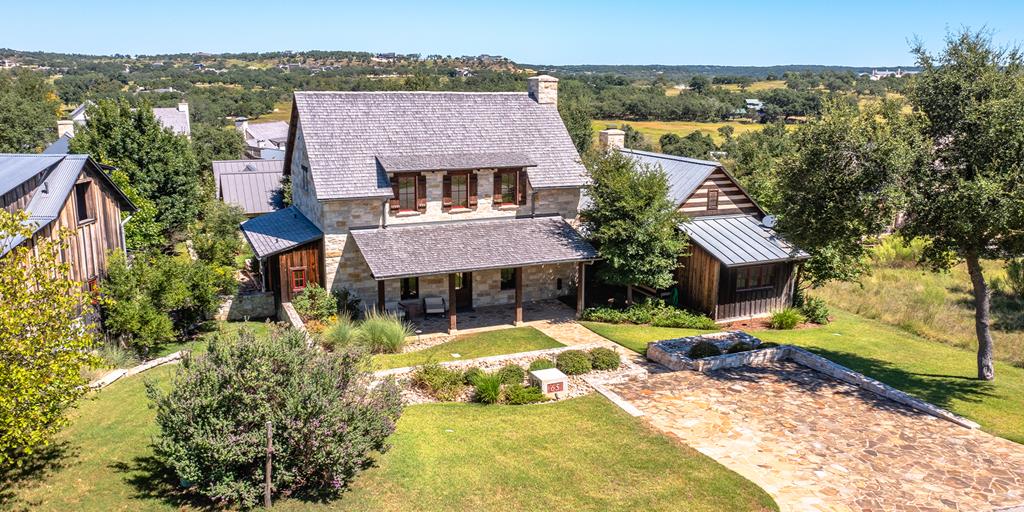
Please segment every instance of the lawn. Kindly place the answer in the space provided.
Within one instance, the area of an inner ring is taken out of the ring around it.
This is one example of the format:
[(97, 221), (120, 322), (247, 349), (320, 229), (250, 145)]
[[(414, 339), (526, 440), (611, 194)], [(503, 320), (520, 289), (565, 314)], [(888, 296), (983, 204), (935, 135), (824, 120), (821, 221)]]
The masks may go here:
[(468, 359), (521, 352), (562, 347), (562, 344), (532, 327), (519, 327), (458, 336), (453, 340), (422, 350), (398, 354), (382, 354), (373, 357), (373, 366), (378, 369), (383, 369), (422, 365), (426, 363)]
[(276, 102), (274, 105), (274, 111), (269, 113), (260, 115), (250, 121), (251, 124), (255, 124), (276, 121), (281, 121), (290, 122), (291, 118), (292, 103), (291, 99), (286, 101)]
[(687, 329), (645, 326), (641, 328), (631, 324), (613, 324), (584, 321), (580, 323), (600, 335), (642, 355), (646, 355), (647, 345), (652, 341), (690, 336), (710, 332), (694, 329)]
[[(972, 351), (927, 339), (881, 322), (840, 310), (834, 310), (834, 321), (827, 326), (789, 331), (754, 331), (754, 335), (764, 340), (801, 346), (827, 358), (980, 423), (987, 432), (1024, 444), (1024, 370), (1003, 362), (996, 363), (996, 381), (992, 383), (976, 380), (976, 354)], [(662, 339), (691, 335), (694, 331), (686, 329), (653, 328), (645, 326), (584, 323), (592, 330), (629, 348), (645, 343)]]
[(744, 87), (739, 84), (726, 84), (716, 85), (716, 87), (720, 87), (727, 90), (735, 92), (743, 91), (750, 92), (756, 92), (774, 89), (786, 88), (786, 84), (785, 80), (762, 80), (760, 81), (756, 81)]
[(628, 124), (642, 133), (657, 150), (659, 137), (667, 133), (674, 133), (680, 136), (685, 136), (694, 131), (701, 131), (711, 135), (717, 145), (724, 140), (717, 131), (720, 127), (728, 125), (734, 127), (734, 137), (747, 132), (760, 130), (765, 126), (757, 123), (736, 121), (720, 122), (665, 121), (638, 121), (616, 120), (592, 120), (592, 126), (594, 131), (595, 141), (599, 131), (606, 129), (611, 125), (618, 127), (624, 124)]
[(210, 321), (203, 325), (200, 333), (193, 337), (160, 346), (153, 355), (153, 358), (165, 356), (181, 350), (190, 350), (194, 352), (205, 352), (209, 339), (218, 334), (233, 335), (243, 328), (251, 329), (256, 336), (265, 336), (270, 333), (271, 323), (254, 321), (242, 322)]
[[(525, 406), (483, 406), (468, 404), (434, 404), (408, 407), (399, 422), (392, 449), (380, 457), (379, 464), (358, 477), (352, 490), (333, 503), (314, 503), (285, 500), (274, 504), (277, 510), (443, 511), (460, 510), (496, 511), (515, 510), (777, 510), (775, 503), (763, 490), (704, 456), (653, 431), (596, 394), (553, 404)], [(169, 511), (206, 508), (207, 504), (177, 493), (174, 480), (153, 456), (150, 440), (157, 433), (153, 410), (147, 407), (142, 375), (121, 381), (89, 397), (73, 414), (73, 424), (60, 435), (50, 451), (51, 461), (22, 479), (0, 474), (0, 494), (15, 508), (45, 511), (106, 511), (110, 510)], [(165, 384), (177, 366), (169, 365), (143, 374)]]

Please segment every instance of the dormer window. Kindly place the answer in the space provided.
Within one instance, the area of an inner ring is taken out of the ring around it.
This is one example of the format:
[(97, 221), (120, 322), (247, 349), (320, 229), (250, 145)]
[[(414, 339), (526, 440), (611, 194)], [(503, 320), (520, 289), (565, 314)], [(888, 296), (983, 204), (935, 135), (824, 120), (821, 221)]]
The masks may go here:
[(418, 173), (414, 174), (395, 174), (390, 177), (393, 191), (393, 195), (389, 202), (389, 209), (393, 212), (421, 212), (426, 210), (426, 177)]
[(443, 207), (446, 209), (468, 209), (477, 206), (477, 183), (476, 174), (469, 172), (452, 172), (444, 175), (443, 189)]

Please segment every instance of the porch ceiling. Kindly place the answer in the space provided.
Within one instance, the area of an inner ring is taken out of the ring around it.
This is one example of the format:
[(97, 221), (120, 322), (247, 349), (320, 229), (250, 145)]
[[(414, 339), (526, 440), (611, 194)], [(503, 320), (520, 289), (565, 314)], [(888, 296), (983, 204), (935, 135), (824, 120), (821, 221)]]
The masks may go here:
[(597, 259), (597, 252), (581, 235), (560, 216), (549, 217), (453, 222), (403, 227), (391, 227), (379, 229), (353, 230), (351, 234), (368, 265), (374, 278), (378, 280), (558, 263), (589, 261)]

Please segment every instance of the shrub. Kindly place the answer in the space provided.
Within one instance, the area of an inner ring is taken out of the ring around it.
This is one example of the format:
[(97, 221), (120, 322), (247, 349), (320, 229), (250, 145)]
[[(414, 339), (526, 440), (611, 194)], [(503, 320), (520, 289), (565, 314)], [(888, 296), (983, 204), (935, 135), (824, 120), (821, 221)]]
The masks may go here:
[(292, 298), (292, 303), (299, 315), (305, 320), (313, 319), (324, 322), (336, 314), (337, 310), (337, 302), (334, 296), (326, 290), (314, 283), (311, 283), (303, 290)]
[(393, 432), (402, 410), (399, 390), (391, 380), (371, 387), (364, 354), (357, 352), (328, 353), (307, 346), (303, 334), (293, 330), (277, 336), (258, 337), (244, 329), (234, 339), (215, 337), (205, 355), (184, 358), (167, 392), (155, 382), (147, 382), (147, 392), (156, 407), (156, 421), (160, 431), (155, 443), (157, 456), (183, 481), (191, 482), (194, 490), (216, 502), (235, 504), (242, 508), (255, 507), (263, 494), (266, 422), (271, 422), (274, 436), (273, 491), (279, 495), (337, 496), (373, 459), (375, 453), (388, 449), (387, 439)]
[(324, 347), (332, 351), (341, 348), (348, 346), (357, 337), (357, 329), (351, 319), (346, 315), (341, 315), (329, 326), (323, 332), (321, 338), (321, 342)]
[(411, 379), (413, 386), (425, 392), (439, 401), (452, 401), (456, 399), (463, 389), (464, 383), (464, 377), (462, 373), (456, 370), (441, 366), (435, 363), (421, 366), (413, 372)]
[(690, 348), (687, 355), (690, 359), (699, 359), (709, 357), (717, 356), (721, 355), (721, 351), (718, 346), (711, 342), (710, 341), (702, 340)]
[(642, 302), (631, 306), (627, 309), (626, 314), (630, 322), (637, 324), (651, 324), (657, 317), (670, 314), (677, 309), (670, 306), (666, 306), (662, 300), (648, 298)]
[(411, 327), (392, 313), (387, 312), (381, 313), (372, 310), (360, 324), (357, 333), (357, 338), (371, 353), (397, 353), (401, 348), (406, 338), (413, 333)]
[(753, 350), (753, 345), (745, 341), (738, 341), (731, 345), (726, 351), (727, 354), (731, 354), (749, 351)]
[(619, 324), (629, 322), (627, 315), (623, 311), (607, 307), (587, 308), (582, 315), (582, 320)]
[(816, 297), (806, 297), (800, 309), (800, 313), (809, 321), (814, 323), (823, 325), (828, 323), (829, 309), (824, 300)]
[(546, 358), (543, 358), (532, 361), (529, 366), (529, 371), (533, 371), (538, 370), (554, 368), (556, 367), (555, 363), (550, 359)]
[(663, 312), (654, 318), (652, 325), (658, 327), (686, 328), (706, 330), (714, 330), (718, 328), (717, 324), (710, 318), (704, 315), (690, 313), (682, 309), (671, 308), (671, 310)]
[(1024, 298), (1024, 259), (1015, 259), (1007, 262), (1006, 264), (1007, 280), (1014, 294), (1020, 297)]
[(362, 300), (347, 288), (342, 288), (342, 289), (333, 293), (339, 313), (346, 313), (354, 317), (358, 315), (360, 311), (359, 307)]
[(599, 347), (589, 351), (589, 355), (592, 362), (592, 368), (595, 370), (610, 370), (617, 369), (621, 363), (620, 355), (615, 351), (609, 348)]
[(470, 367), (463, 372), (463, 380), (464, 384), (469, 385), (473, 385), (476, 378), (485, 373), (478, 367)]
[(921, 259), (927, 244), (926, 240), (919, 238), (908, 240), (898, 235), (891, 235), (881, 239), (879, 244), (870, 249), (870, 258), (875, 265), (894, 268), (911, 268), (916, 266)]
[(139, 363), (139, 358), (133, 351), (123, 348), (115, 343), (105, 343), (98, 347), (97, 354), (102, 361), (103, 365), (108, 368), (123, 369), (131, 368)]
[(548, 400), (537, 386), (525, 386), (521, 384), (513, 384), (506, 387), (504, 391), (506, 403), (513, 405), (520, 405), (540, 402)]
[(589, 357), (585, 352), (578, 350), (568, 350), (558, 354), (556, 360), (556, 367), (566, 375), (582, 375), (592, 370), (592, 363)]
[(474, 399), (480, 403), (489, 404), (498, 403), (501, 399), (502, 391), (501, 387), (502, 383), (501, 377), (497, 374), (480, 373), (474, 380)]
[(796, 308), (786, 308), (772, 314), (770, 319), (769, 326), (773, 329), (787, 330), (795, 328), (799, 324), (806, 320), (802, 314)]
[(524, 369), (518, 365), (509, 363), (503, 367), (496, 373), (503, 384), (520, 384), (525, 380), (526, 374)]

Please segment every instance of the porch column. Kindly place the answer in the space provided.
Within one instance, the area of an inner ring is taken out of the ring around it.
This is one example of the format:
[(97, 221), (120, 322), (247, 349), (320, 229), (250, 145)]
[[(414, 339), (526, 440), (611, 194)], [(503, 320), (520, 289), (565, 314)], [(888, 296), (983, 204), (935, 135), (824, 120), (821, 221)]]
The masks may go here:
[(576, 318), (580, 318), (585, 308), (585, 266), (584, 262), (579, 262), (577, 266), (577, 295)]
[(515, 271), (515, 316), (514, 325), (518, 326), (523, 323), (523, 275), (524, 267), (518, 267)]
[(385, 284), (384, 280), (377, 280), (377, 294), (378, 292), (377, 302), (378, 312), (385, 312)]
[(456, 293), (455, 274), (448, 274), (448, 297), (449, 319), (449, 334), (454, 333), (457, 329)]

